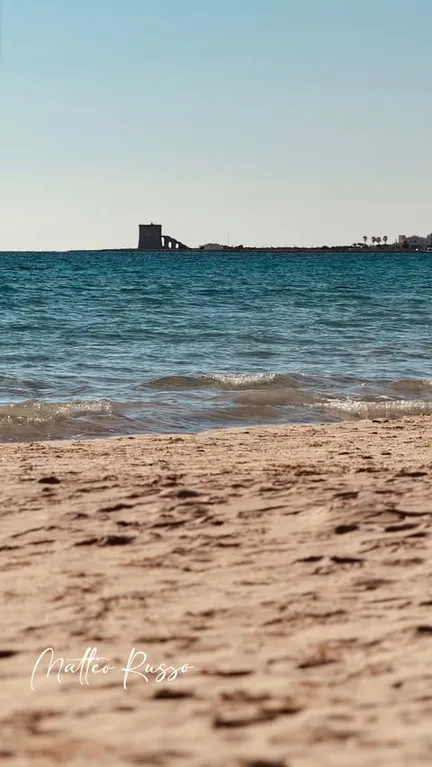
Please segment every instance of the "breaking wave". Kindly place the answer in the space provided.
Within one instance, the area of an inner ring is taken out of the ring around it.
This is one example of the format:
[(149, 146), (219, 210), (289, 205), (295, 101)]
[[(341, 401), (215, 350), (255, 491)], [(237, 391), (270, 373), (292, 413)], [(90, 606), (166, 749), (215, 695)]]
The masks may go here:
[(293, 423), (330, 422), (350, 419), (397, 418), (407, 415), (432, 414), (432, 381), (412, 379), (388, 380), (361, 380), (347, 376), (320, 377), (299, 374), (246, 373), (181, 375), (158, 378), (129, 387), (129, 393), (136, 396), (121, 401), (111, 398), (63, 401), (52, 401), (43, 392), (49, 389), (43, 381), (33, 382), (4, 377), (0, 378), (0, 385), (17, 395), (25, 390), (36, 389), (42, 392), (42, 396), (0, 405), (0, 441), (20, 441), (74, 438), (86, 438), (143, 433), (161, 433), (195, 431), (214, 427), (256, 425), (271, 423)]
[(403, 379), (394, 381), (386, 379), (370, 381), (363, 381), (351, 376), (314, 376), (301, 374), (257, 373), (221, 373), (219, 374), (175, 375), (158, 378), (140, 384), (140, 388), (152, 388), (162, 390), (178, 390), (203, 388), (229, 390), (245, 390), (281, 387), (288, 387), (300, 389), (314, 387), (328, 389), (339, 385), (346, 386), (351, 384), (356, 386), (379, 391), (384, 395), (396, 392), (403, 394), (423, 393), (432, 395), (432, 380), (424, 379)]
[(249, 389), (257, 387), (287, 383), (295, 379), (288, 376), (279, 375), (270, 373), (254, 374), (239, 374), (218, 374), (186, 375), (168, 376), (155, 379), (147, 384), (144, 384), (156, 389), (174, 390), (204, 388), (210, 388), (228, 390)]
[(77, 402), (61, 402), (25, 401), (8, 405), (0, 405), (0, 440), (22, 440), (57, 439), (103, 436), (120, 433), (124, 430), (126, 416), (121, 405), (107, 400), (100, 400)]
[(362, 419), (383, 418), (393, 419), (405, 416), (432, 414), (432, 401), (420, 400), (379, 400), (375, 401), (335, 400), (334, 401), (323, 403), (321, 406), (324, 411), (331, 412), (340, 416), (342, 420), (346, 417)]

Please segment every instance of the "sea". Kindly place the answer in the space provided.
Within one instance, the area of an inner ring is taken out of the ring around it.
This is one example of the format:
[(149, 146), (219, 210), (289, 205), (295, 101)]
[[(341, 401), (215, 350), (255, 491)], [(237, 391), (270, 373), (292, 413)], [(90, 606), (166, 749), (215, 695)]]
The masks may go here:
[(216, 428), (291, 423), (324, 423), (367, 418), (391, 418), (432, 412), (432, 253), (188, 252), (110, 252), (0, 253), (0, 441), (26, 441), (156, 433), (184, 433)]

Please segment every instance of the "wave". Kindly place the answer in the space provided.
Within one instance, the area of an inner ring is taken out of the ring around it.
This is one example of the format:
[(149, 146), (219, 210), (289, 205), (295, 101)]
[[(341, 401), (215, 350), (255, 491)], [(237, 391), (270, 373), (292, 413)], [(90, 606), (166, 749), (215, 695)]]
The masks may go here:
[(219, 374), (175, 375), (158, 378), (141, 384), (141, 388), (152, 388), (162, 390), (175, 390), (205, 388), (220, 389), (226, 391), (247, 390), (258, 388), (281, 386), (289, 386), (293, 387), (301, 386), (301, 376), (270, 373), (259, 373), (255, 374), (247, 373), (223, 373)]
[(261, 424), (272, 423), (322, 423), (349, 420), (363, 420), (379, 418), (396, 419), (406, 416), (423, 415), (432, 415), (432, 402), (425, 400), (394, 400), (358, 401), (350, 399), (312, 398), (308, 401), (305, 397), (297, 398), (287, 394), (286, 398), (271, 395), (270, 397), (254, 398), (240, 398), (233, 403), (228, 404), (224, 407), (210, 408), (205, 412), (205, 416), (208, 421), (229, 425)]
[[(194, 432), (214, 426), (255, 425), (270, 423), (314, 423), (340, 421), (348, 419), (399, 418), (405, 415), (432, 414), (432, 381), (412, 379), (362, 381), (348, 376), (309, 376), (300, 374), (256, 373), (211, 374), (167, 376), (130, 388), (129, 392), (140, 390), (139, 396), (118, 401), (115, 397), (78, 400), (73, 392), (69, 401), (52, 401), (46, 396), (0, 405), (0, 441), (20, 441), (93, 437), (145, 433)], [(19, 380), (2, 376), (0, 380), (7, 387)], [(34, 382), (21, 380), (21, 384), (30, 385)]]
[(355, 400), (336, 400), (322, 403), (317, 407), (322, 410), (339, 414), (342, 418), (347, 417), (362, 419), (383, 418), (394, 419), (407, 416), (432, 414), (432, 401), (422, 400), (388, 400), (363, 401)]
[(422, 394), (432, 394), (432, 380), (426, 379), (402, 379), (398, 380), (384, 379), (359, 379), (353, 376), (340, 375), (324, 376), (316, 376), (299, 373), (288, 374), (272, 373), (215, 373), (211, 374), (198, 374), (165, 376), (141, 383), (138, 387), (142, 389), (148, 388), (160, 390), (191, 390), (199, 388), (220, 389), (226, 391), (230, 391), (286, 387), (294, 389), (301, 389), (330, 390), (334, 387), (356, 386), (366, 391), (375, 391), (390, 394), (395, 392), (410, 395), (414, 393)]
[(100, 399), (96, 400), (77, 402), (46, 402), (38, 400), (33, 400), (7, 405), (0, 405), (0, 438), (4, 440), (10, 439), (15, 440), (48, 439), (99, 436), (116, 433), (123, 427), (126, 416), (120, 403), (115, 403), (109, 400)]

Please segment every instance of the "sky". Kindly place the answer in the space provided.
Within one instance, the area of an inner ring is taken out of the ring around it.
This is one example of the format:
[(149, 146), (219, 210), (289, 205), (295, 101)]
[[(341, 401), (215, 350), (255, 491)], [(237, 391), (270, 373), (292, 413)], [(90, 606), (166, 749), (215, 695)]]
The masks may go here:
[(55, 250), (136, 247), (139, 223), (161, 222), (166, 233), (193, 247), (208, 242), (264, 246), (298, 246), (353, 243), (367, 237), (432, 233), (432, 99), (431, 0), (1, 0), (3, 13), (0, 61), (0, 250)]

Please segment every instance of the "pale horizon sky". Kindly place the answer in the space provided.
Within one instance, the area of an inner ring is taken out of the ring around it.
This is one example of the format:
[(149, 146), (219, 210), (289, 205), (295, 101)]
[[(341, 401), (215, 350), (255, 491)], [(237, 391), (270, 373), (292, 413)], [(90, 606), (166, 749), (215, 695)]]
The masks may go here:
[(432, 105), (430, 100), (432, 0), (4, 0), (0, 66), (0, 251), (136, 247), (139, 223), (161, 222), (165, 232), (192, 246), (210, 242), (263, 246), (299, 246), (352, 243), (368, 236), (427, 234), (432, 231)]

